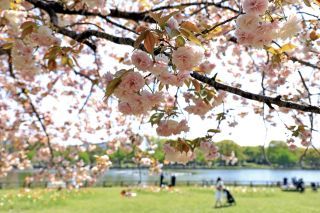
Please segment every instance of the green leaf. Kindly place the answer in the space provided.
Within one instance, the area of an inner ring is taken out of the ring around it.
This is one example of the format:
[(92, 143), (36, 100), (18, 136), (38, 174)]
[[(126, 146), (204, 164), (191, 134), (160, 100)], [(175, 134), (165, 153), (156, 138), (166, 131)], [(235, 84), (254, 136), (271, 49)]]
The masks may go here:
[(207, 132), (216, 133), (218, 133), (222, 132), (218, 129), (210, 129), (208, 130), (207, 131)]
[(154, 114), (150, 117), (149, 121), (153, 127), (154, 124), (158, 124), (163, 117), (164, 115), (164, 113), (156, 113)]
[(217, 117), (216, 120), (220, 121), (225, 119), (226, 117), (225, 118), (225, 113), (219, 113), (218, 115), (217, 113)]
[(128, 70), (122, 70), (118, 71), (115, 75), (115, 77), (107, 86), (105, 94), (105, 99), (107, 99), (112, 95), (114, 91), (121, 82), (123, 76), (127, 74), (127, 73), (132, 71), (132, 69)]
[(159, 22), (158, 22), (161, 28), (163, 28), (167, 22), (172, 16), (176, 15), (181, 11), (175, 11), (167, 15), (160, 18)]
[(181, 47), (185, 45), (185, 43), (186, 43), (184, 38), (182, 36), (178, 36), (175, 40), (175, 42), (177, 47)]
[(181, 35), (182, 33), (187, 39), (196, 44), (200, 46), (202, 45), (201, 41), (190, 31), (189, 30), (184, 28), (180, 28)]
[(305, 5), (309, 7), (311, 7), (311, 4), (309, 0), (303, 0)]

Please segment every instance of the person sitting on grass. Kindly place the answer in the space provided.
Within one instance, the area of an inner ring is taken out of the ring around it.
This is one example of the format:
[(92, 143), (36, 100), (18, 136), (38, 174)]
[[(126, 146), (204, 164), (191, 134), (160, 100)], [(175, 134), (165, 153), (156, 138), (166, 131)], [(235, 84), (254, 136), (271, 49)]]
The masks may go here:
[(133, 192), (129, 189), (127, 190), (122, 190), (120, 193), (121, 196), (124, 197), (136, 197), (137, 195), (137, 193)]

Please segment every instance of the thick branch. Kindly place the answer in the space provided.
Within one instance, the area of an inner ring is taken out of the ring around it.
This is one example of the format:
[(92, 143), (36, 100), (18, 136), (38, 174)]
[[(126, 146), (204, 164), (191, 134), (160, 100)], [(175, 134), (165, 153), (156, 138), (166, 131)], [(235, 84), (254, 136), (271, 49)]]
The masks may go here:
[[(46, 11), (50, 8), (52, 10), (56, 13), (69, 15), (73, 15), (94, 16), (98, 16), (103, 18), (107, 17), (106, 16), (99, 13), (91, 12), (88, 11), (83, 9), (77, 10), (73, 10), (69, 9), (62, 4), (58, 2), (54, 2), (52, 1), (48, 2), (39, 0), (25, 0), (32, 4), (36, 7), (42, 9)], [(132, 12), (120, 11), (116, 9), (111, 9), (109, 14), (107, 15), (110, 17), (127, 19), (137, 21), (155, 22), (154, 21), (154, 20), (146, 15), (145, 13), (141, 12)]]
[(134, 46), (134, 40), (130, 38), (120, 37), (115, 36), (102, 32), (95, 30), (87, 30), (79, 34), (77, 34), (76, 39), (77, 41), (82, 42), (82, 41), (87, 39), (93, 36), (98, 37), (96, 38), (101, 38), (105, 39), (114, 43), (125, 45)]
[[(204, 5), (209, 6), (213, 6), (218, 8), (227, 10), (231, 11), (235, 13), (239, 13), (239, 11), (234, 9), (230, 7), (224, 6), (222, 4), (223, 2), (218, 3), (210, 2), (202, 1), (204, 2), (197, 2), (178, 4), (159, 7), (153, 9), (148, 11), (139, 12), (135, 12), (121, 11), (117, 9), (111, 9), (109, 14), (106, 16), (110, 17), (127, 19), (137, 21), (143, 21), (152, 23), (156, 22), (152, 18), (147, 15), (151, 12), (161, 11), (165, 9), (174, 9), (192, 6), (200, 6)], [(46, 10), (49, 8), (56, 12), (56, 13), (73, 15), (96, 16), (103, 18), (107, 17), (99, 13), (91, 12), (84, 9), (76, 10), (72, 10), (59, 3), (60, 2), (33, 0), (27, 0), (28, 2), (41, 9)]]
[(225, 1), (223, 1), (219, 3), (203, 1), (202, 2), (198, 2), (184, 3), (180, 4), (172, 5), (163, 6), (155, 8), (149, 11), (141, 12), (146, 14), (150, 12), (152, 12), (161, 11), (165, 9), (177, 9), (185, 7), (193, 6), (197, 6), (206, 5), (207, 7), (209, 6), (213, 6), (218, 8), (227, 10), (231, 11), (235, 13), (239, 13), (239, 11), (234, 9), (230, 7), (224, 6), (221, 4)]
[(222, 90), (242, 97), (248, 99), (257, 101), (268, 104), (268, 105), (273, 104), (278, 106), (281, 107), (287, 108), (294, 109), (306, 112), (312, 112), (318, 114), (320, 114), (320, 108), (315, 106), (309, 105), (304, 105), (291, 102), (287, 101), (282, 101), (280, 96), (275, 97), (275, 98), (257, 94), (252, 93), (241, 90), (241, 89), (230, 86), (220, 83), (215, 80), (215, 78), (209, 78), (200, 74), (196, 72), (194, 72), (190, 75), (194, 78), (215, 88), (217, 90)]
[(0, 48), (0, 56), (3, 55), (7, 54), (7, 56), (10, 52), (11, 51)]
[[(87, 30), (81, 33), (77, 33), (73, 31), (69, 30), (65, 28), (59, 27), (58, 22), (58, 18), (56, 12), (56, 10), (60, 11), (60, 3), (59, 5), (58, 3), (56, 7), (56, 3), (46, 3), (41, 1), (35, 0), (28, 0), (29, 2), (34, 4), (37, 7), (44, 10), (49, 14), (52, 24), (57, 28), (57, 32), (64, 35), (69, 37), (75, 40), (75, 41), (82, 42), (87, 45), (94, 51), (96, 50), (96, 46), (90, 42), (86, 40), (93, 36), (100, 38), (102, 38), (110, 41), (114, 43), (128, 45), (133, 46), (134, 44), (134, 40), (130, 38), (126, 38), (114, 36), (100, 31), (94, 30)], [(55, 7), (51, 7), (51, 4), (55, 5), (53, 6)]]

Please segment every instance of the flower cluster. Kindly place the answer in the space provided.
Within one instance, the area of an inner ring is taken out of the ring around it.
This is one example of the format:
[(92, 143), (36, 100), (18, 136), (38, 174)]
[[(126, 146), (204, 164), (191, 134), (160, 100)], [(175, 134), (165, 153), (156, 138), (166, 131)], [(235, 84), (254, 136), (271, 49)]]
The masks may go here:
[(230, 156), (223, 155), (222, 154), (221, 159), (224, 160), (226, 165), (234, 165), (238, 162), (238, 158), (236, 156), (234, 151), (232, 151), (230, 155)]
[(150, 158), (144, 157), (145, 158), (141, 158), (140, 163), (141, 161), (141, 164), (146, 166), (150, 166), (152, 161)]
[[(169, 60), (167, 56), (161, 55), (156, 56), (154, 62), (146, 52), (139, 50), (134, 51), (131, 57), (132, 64), (134, 64), (136, 68), (142, 71), (148, 71), (152, 73), (162, 84), (168, 84), (174, 86), (182, 86), (185, 80), (189, 78), (190, 72), (195, 67), (201, 64), (204, 57), (204, 52), (203, 48), (196, 46), (192, 44), (186, 44), (185, 46), (177, 48), (177, 50), (174, 50), (172, 54), (172, 62), (178, 71), (176, 74), (169, 71)], [(201, 67), (208, 72), (214, 68), (214, 66), (205, 64)]]
[(12, 61), (14, 68), (22, 72), (20, 73), (22, 74), (31, 77), (33, 77), (36, 73), (38, 69), (35, 64), (35, 61), (33, 57), (33, 48), (25, 44), (20, 40), (16, 40), (12, 48)]
[(243, 4), (243, 8), (246, 13), (249, 14), (256, 15), (260, 15), (264, 14), (268, 7), (268, 0), (244, 0)]
[(198, 116), (203, 116), (209, 111), (212, 109), (212, 105), (209, 105), (211, 104), (205, 102), (203, 99), (194, 97), (195, 96), (190, 96), (186, 93), (185, 92), (184, 96), (187, 103), (190, 103), (190, 98), (194, 103), (194, 105), (190, 105), (184, 108), (184, 110), (191, 114), (200, 115)]
[(140, 92), (145, 83), (145, 81), (141, 74), (137, 72), (131, 72), (126, 74), (121, 78), (121, 82), (114, 91), (114, 95), (120, 100), (118, 107), (120, 112), (127, 115), (139, 115), (144, 114), (151, 110), (153, 106), (159, 105), (163, 98), (161, 92), (157, 92), (153, 94), (149, 92), (144, 90)]
[(108, 155), (104, 155), (102, 156), (96, 156), (96, 166), (95, 166), (90, 170), (94, 173), (101, 172), (109, 169), (109, 168), (112, 164), (112, 162), (110, 160)]
[(205, 155), (205, 159), (208, 160), (213, 160), (219, 157), (218, 149), (219, 148), (214, 145), (214, 144), (207, 141), (204, 141), (200, 143), (200, 147), (199, 148)]
[(273, 22), (269, 23), (265, 22), (261, 22), (260, 18), (258, 15), (254, 14), (246, 14), (239, 16), (237, 19), (237, 24), (236, 35), (239, 43), (245, 45), (251, 45), (251, 46), (260, 48), (271, 43), (273, 39), (275, 39), (277, 35), (277, 31), (278, 27), (277, 22)]
[(162, 171), (163, 164), (162, 164), (157, 161), (153, 161), (151, 164), (150, 168), (149, 169), (149, 173), (152, 174), (160, 174)]
[(268, 0), (244, 0), (243, 5), (244, 10), (247, 14), (240, 15), (237, 19), (237, 28), (235, 33), (239, 44), (250, 45), (254, 47), (261, 48), (266, 45), (269, 45), (273, 40), (278, 38), (283, 39), (289, 38), (301, 31), (301, 26), (297, 17), (293, 15), (288, 19), (282, 27), (280, 27), (278, 21), (274, 20), (271, 22), (262, 21), (259, 15), (263, 15), (266, 11), (268, 7)]
[(100, 14), (106, 16), (111, 13), (107, 5), (107, 1), (105, 0), (70, 0), (68, 5), (72, 5), (75, 6), (75, 9), (80, 9), (87, 8), (91, 11), (102, 13)]
[(188, 45), (181, 47), (177, 48), (179, 49), (173, 51), (172, 56), (172, 61), (178, 70), (183, 71), (191, 71), (193, 67), (198, 66), (201, 62), (202, 61), (204, 56), (204, 52), (203, 48), (194, 45), (188, 44)]
[(288, 19), (283, 25), (279, 31), (279, 33), (278, 34), (281, 39), (285, 39), (290, 38), (295, 35), (301, 31), (302, 31), (302, 26), (300, 22), (300, 21), (297, 16), (293, 15), (291, 15)]
[(190, 72), (186, 71), (181, 71), (176, 75), (171, 73), (167, 71), (165, 72), (163, 72), (159, 75), (157, 77), (162, 84), (166, 84), (174, 86), (178, 86), (178, 87), (182, 86), (185, 80), (189, 78), (190, 74)]
[(194, 160), (196, 156), (195, 157), (195, 153), (189, 150), (188, 152), (182, 151), (182, 152), (177, 150), (173, 147), (166, 143), (165, 145), (164, 143), (163, 149), (165, 153), (165, 160), (171, 162), (175, 162), (183, 164), (185, 164), (190, 161)]
[(156, 130), (158, 135), (161, 136), (168, 136), (180, 134), (182, 132), (187, 132), (189, 131), (189, 127), (187, 125), (187, 121), (185, 120), (178, 122), (174, 120), (163, 120), (165, 121), (160, 121)]
[(47, 46), (56, 45), (60, 45), (61, 41), (60, 39), (56, 38), (53, 34), (52, 30), (48, 27), (44, 25), (42, 25), (37, 28), (35, 32), (30, 33), (24, 40), (31, 46), (35, 46), (33, 47), (40, 46)]
[(22, 169), (27, 169), (32, 167), (30, 160), (28, 159), (26, 154), (24, 153), (26, 152), (21, 151), (9, 154), (10, 153), (7, 153), (5, 149), (1, 149), (0, 152), (0, 177), (7, 176), (8, 172), (9, 172), (14, 168)]
[(151, 68), (152, 68), (153, 64), (153, 62), (149, 55), (145, 52), (140, 50), (135, 50), (132, 55), (131, 58), (132, 63), (137, 67), (137, 69), (141, 70), (142, 71), (146, 71)]
[(199, 71), (204, 73), (206, 74), (210, 74), (211, 72), (216, 66), (215, 64), (208, 61), (204, 61), (206, 62), (201, 63), (199, 67)]

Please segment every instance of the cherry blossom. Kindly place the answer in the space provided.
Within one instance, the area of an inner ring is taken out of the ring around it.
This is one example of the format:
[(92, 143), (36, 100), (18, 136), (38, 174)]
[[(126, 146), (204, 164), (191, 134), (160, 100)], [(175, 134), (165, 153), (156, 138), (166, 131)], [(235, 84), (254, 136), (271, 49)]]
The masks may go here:
[(153, 62), (149, 55), (145, 52), (140, 50), (135, 50), (137, 51), (134, 51), (131, 57), (132, 63), (140, 70), (145, 71), (153, 67)]
[(187, 121), (185, 120), (183, 120), (179, 122), (172, 120), (166, 120), (164, 121), (160, 121), (156, 130), (158, 134), (158, 135), (163, 136), (167, 136), (180, 134), (182, 132), (187, 132), (189, 131), (189, 127), (187, 125)]
[(173, 64), (177, 67), (178, 70), (185, 71), (191, 71), (193, 67), (198, 66), (201, 62), (203, 60), (204, 54), (204, 50), (200, 47), (193, 45), (187, 45), (189, 46), (180, 47), (172, 53), (172, 60)]
[(293, 15), (288, 18), (288, 19), (284, 24), (279, 31), (279, 37), (283, 39), (290, 38), (298, 33), (302, 30), (302, 25), (301, 27), (300, 20), (296, 17), (298, 16)]
[(243, 8), (244, 10), (247, 14), (260, 15), (264, 14), (268, 7), (268, 0), (244, 0), (243, 3)]

